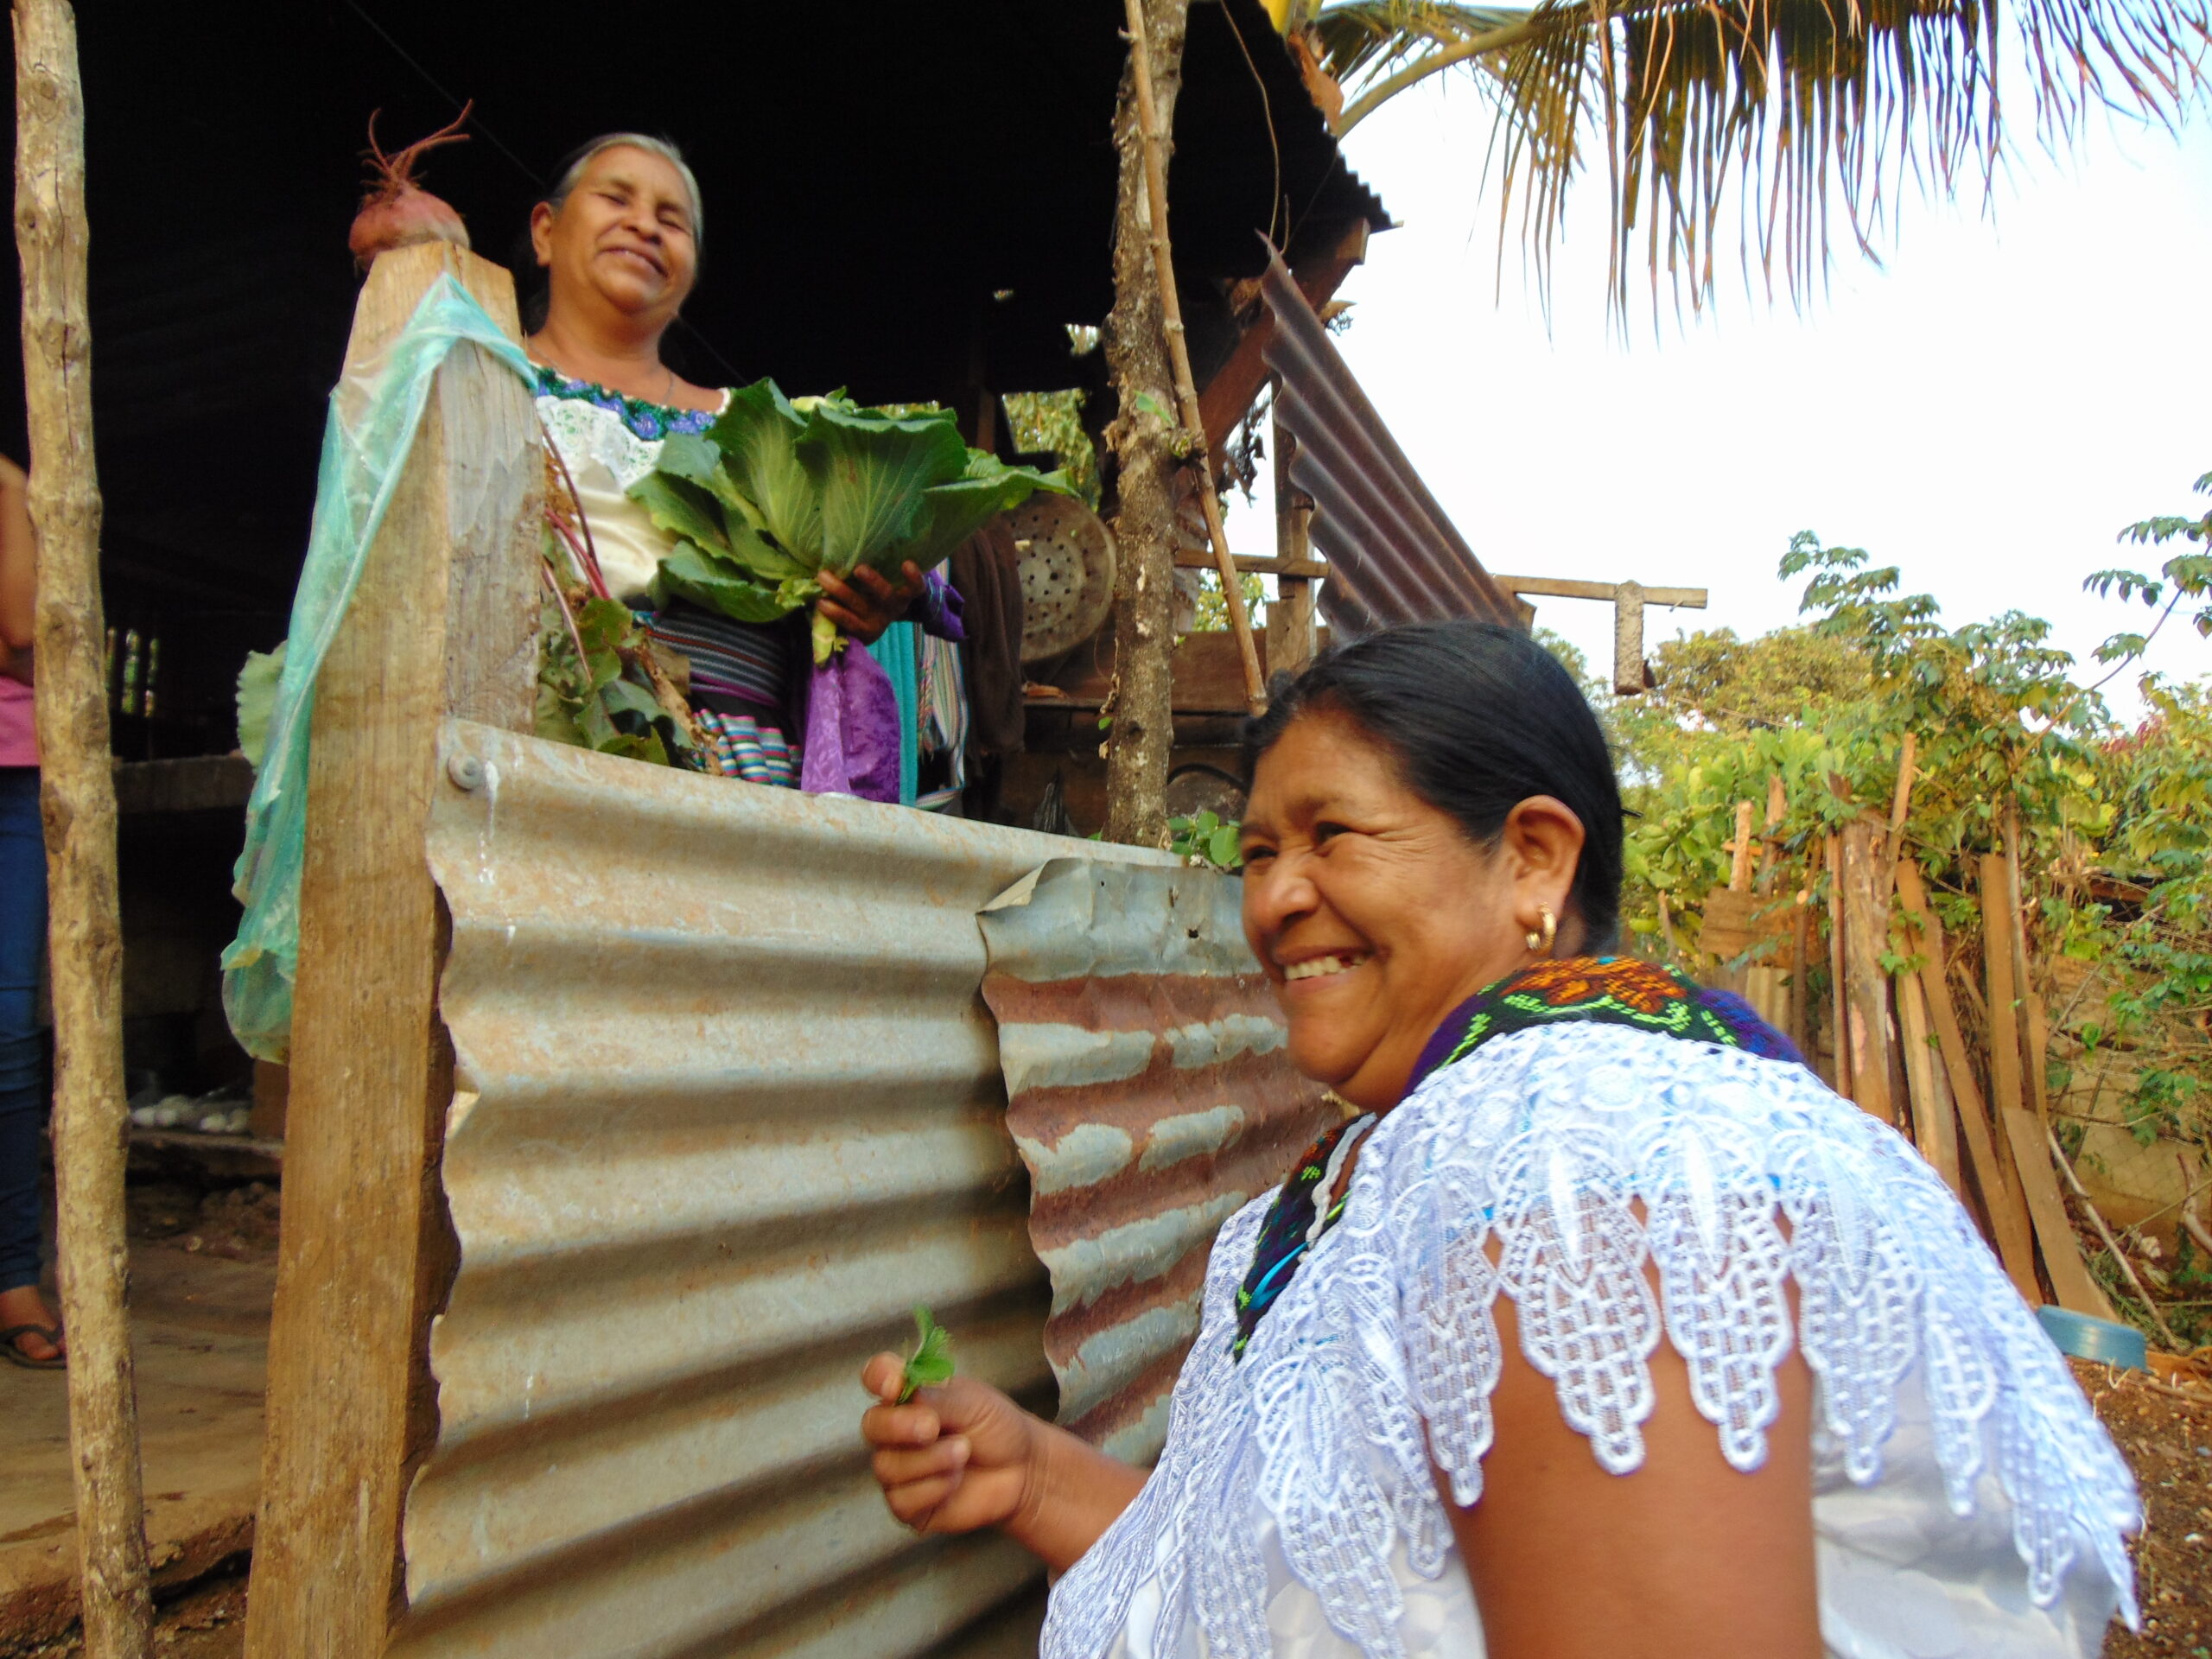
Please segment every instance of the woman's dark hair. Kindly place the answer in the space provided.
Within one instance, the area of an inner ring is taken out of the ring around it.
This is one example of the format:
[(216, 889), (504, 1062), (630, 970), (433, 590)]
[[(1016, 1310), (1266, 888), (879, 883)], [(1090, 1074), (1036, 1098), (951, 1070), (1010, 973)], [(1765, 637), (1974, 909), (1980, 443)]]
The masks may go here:
[(1595, 715), (1565, 667), (1531, 636), (1488, 622), (1450, 621), (1388, 629), (1327, 650), (1296, 677), (1278, 677), (1268, 711), (1246, 725), (1243, 751), (1248, 783), (1260, 760), (1301, 715), (1342, 713), (1395, 755), (1406, 784), (1427, 803), (1456, 820), (1478, 845), (1491, 845), (1514, 805), (1535, 795), (1554, 796), (1580, 819), (1586, 836), (1570, 896), (1596, 950), (1611, 945), (1618, 930), (1623, 854), (1623, 808), (1609, 747)]

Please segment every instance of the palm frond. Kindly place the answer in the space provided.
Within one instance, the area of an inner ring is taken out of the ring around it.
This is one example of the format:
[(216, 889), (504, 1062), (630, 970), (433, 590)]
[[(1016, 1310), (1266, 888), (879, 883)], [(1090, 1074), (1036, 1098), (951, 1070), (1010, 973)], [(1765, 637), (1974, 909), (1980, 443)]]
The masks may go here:
[(1453, 4), (1443, 0), (1344, 0), (1344, 3), (1313, 7), (1308, 33), (1321, 67), (1338, 81), (1349, 84), (1357, 76), (1370, 83), (1408, 61), (1494, 32), (1528, 17), (1528, 8)]
[(2204, 86), (2203, 60), (2212, 40), (2212, 0), (2020, 0), (2007, 17), (1995, 0), (1548, 0), (1529, 10), (1398, 0), (1307, 0), (1291, 17), (1347, 92), (1339, 135), (1409, 86), (1463, 66), (1498, 105), (1490, 168), (1503, 182), (1502, 216), (1520, 194), (1523, 236), (1546, 279), (1568, 184), (1601, 149), (1611, 200), (1613, 303), (1625, 308), (1627, 249), (1641, 237), (1656, 299), (1662, 271), (1676, 296), (1700, 305), (1714, 290), (1725, 220), (1735, 221), (1739, 264), (1802, 300), (1827, 271), (1834, 228), (1872, 254), (1904, 180), (1946, 194), (1977, 180), (1986, 191), (2005, 150), (1997, 69), (2001, 27), (2009, 23), (2025, 47), (2037, 136), (2050, 149), (2069, 143), (2088, 111), (2109, 108), (2171, 126)]

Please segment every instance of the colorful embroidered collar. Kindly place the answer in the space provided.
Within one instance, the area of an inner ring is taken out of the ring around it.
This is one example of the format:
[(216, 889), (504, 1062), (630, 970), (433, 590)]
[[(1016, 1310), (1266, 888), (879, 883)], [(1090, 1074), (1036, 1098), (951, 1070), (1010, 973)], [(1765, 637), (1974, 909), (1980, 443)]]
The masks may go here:
[[(1464, 1058), (1489, 1040), (1534, 1027), (1574, 1020), (1614, 1024), (1806, 1065), (1795, 1046), (1733, 993), (1698, 985), (1679, 973), (1636, 958), (1581, 957), (1541, 962), (1494, 983), (1453, 1010), (1427, 1043), (1408, 1082), (1408, 1096), (1433, 1072)], [(1322, 1211), (1322, 1194), (1333, 1194), (1343, 1166), (1375, 1118), (1367, 1116), (1332, 1128), (1302, 1155), (1269, 1209), (1236, 1302), (1237, 1331), (1231, 1344), (1232, 1358), (1241, 1359), (1262, 1318), (1288, 1285), (1304, 1256), (1333, 1224), (1344, 1209), (1341, 1198)]]
[(1427, 1043), (1408, 1084), (1409, 1094), (1432, 1073), (1464, 1058), (1484, 1043), (1510, 1033), (1565, 1020), (1588, 1020), (1618, 1025), (1806, 1065), (1804, 1058), (1788, 1038), (1768, 1024), (1740, 997), (1731, 992), (1700, 986), (1678, 972), (1631, 957), (1583, 957), (1540, 962), (1488, 987), (1452, 1011)]
[(705, 431), (716, 417), (715, 411), (681, 409), (634, 397), (594, 383), (568, 377), (548, 365), (537, 365), (536, 396), (586, 403), (613, 413), (634, 435), (647, 442), (656, 442), (675, 433), (697, 434)]

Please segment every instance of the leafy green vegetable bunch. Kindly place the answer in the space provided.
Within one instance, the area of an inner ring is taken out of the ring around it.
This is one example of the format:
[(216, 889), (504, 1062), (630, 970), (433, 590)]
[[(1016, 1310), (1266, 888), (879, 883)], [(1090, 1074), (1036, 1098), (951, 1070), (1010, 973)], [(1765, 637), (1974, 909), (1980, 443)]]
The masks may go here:
[[(664, 441), (657, 467), (629, 492), (679, 544), (661, 566), (654, 597), (680, 596), (740, 620), (767, 623), (814, 602), (823, 571), (843, 577), (864, 564), (894, 578), (905, 563), (932, 568), (995, 514), (1019, 505), (1039, 488), (1070, 494), (1064, 474), (1004, 465), (993, 455), (967, 448), (948, 411), (862, 408), (837, 394), (792, 400), (766, 378), (732, 393), (727, 409), (702, 435), (673, 435)], [(814, 659), (823, 664), (837, 645), (836, 629), (817, 613), (813, 623)]]
[(542, 649), (535, 714), (535, 728), (539, 737), (661, 765), (678, 765), (685, 738), (651, 691), (625, 675), (624, 650), (637, 651), (642, 632), (626, 607), (611, 599), (589, 598), (578, 607), (572, 621), (562, 616), (560, 601), (549, 596), (543, 601)]

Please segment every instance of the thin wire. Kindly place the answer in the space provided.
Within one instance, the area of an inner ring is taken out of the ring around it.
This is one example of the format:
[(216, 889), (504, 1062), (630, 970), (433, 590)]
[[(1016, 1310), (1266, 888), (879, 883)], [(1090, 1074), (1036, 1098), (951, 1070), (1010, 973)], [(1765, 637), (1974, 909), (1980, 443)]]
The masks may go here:
[[(346, 0), (349, 8), (430, 88), (458, 110), (463, 104), (391, 35), (358, 0)], [(743, 378), (732, 363), (702, 332), (679, 314), (671, 323), (682, 331), (685, 338), (701, 346), (728, 378), (727, 384), (735, 385)], [(478, 116), (473, 127), (536, 188), (541, 181), (538, 175)]]
[(1233, 8), (1224, 7), (1222, 14), (1246, 62), (1259, 91), (1273, 158), (1274, 172), (1271, 193), (1268, 240), (1272, 244), (1279, 214), (1284, 210), (1281, 157), (1268, 90), (1233, 15)]
[[(458, 110), (464, 104), (438, 80), (410, 53), (356, 0), (346, 0), (350, 9), (378, 35), (391, 50), (430, 87)], [(508, 159), (535, 186), (538, 176), (518, 155), (502, 141), (479, 117), (474, 124), (476, 129), (500, 154)]]

